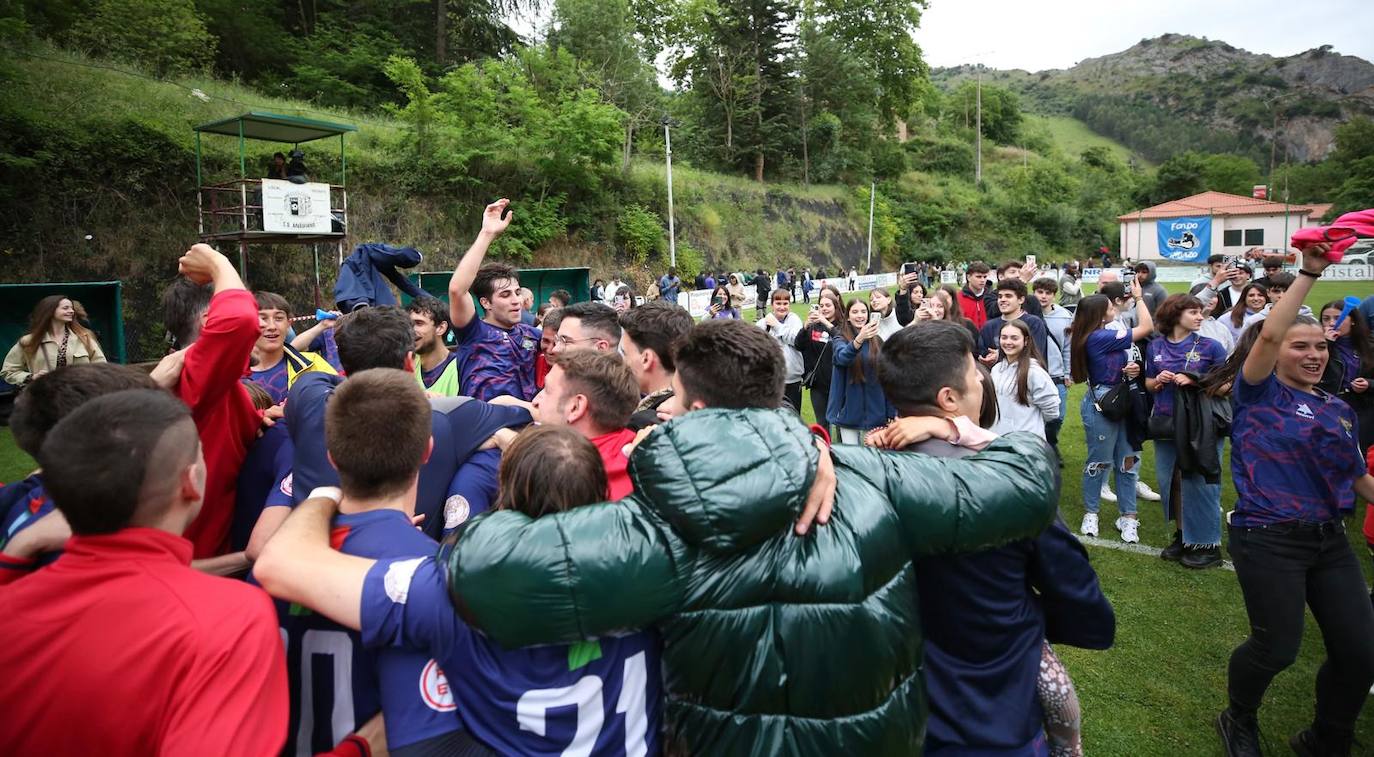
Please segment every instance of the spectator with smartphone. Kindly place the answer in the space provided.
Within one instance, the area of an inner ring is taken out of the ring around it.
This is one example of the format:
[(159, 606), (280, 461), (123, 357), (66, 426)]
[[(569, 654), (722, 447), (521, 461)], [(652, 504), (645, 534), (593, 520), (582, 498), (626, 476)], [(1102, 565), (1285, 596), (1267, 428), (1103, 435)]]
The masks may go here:
[(841, 319), (838, 338), (832, 340), (832, 375), (830, 396), (826, 416), (828, 422), (836, 427), (840, 444), (859, 444), (863, 442), (865, 431), (882, 425), (895, 416), (895, 411), (887, 399), (878, 380), (877, 366), (882, 344), (878, 320), (860, 297), (849, 302)]
[(830, 425), (826, 417), (832, 380), (833, 358), (832, 342), (837, 336), (838, 320), (843, 309), (842, 298), (834, 288), (824, 288), (820, 293), (794, 343), (803, 358), (803, 386), (807, 388), (816, 422), (830, 433)]
[(927, 288), (925, 284), (920, 281), (921, 274), (906, 269), (910, 264), (905, 264), (903, 273), (898, 277), (898, 286), (895, 300), (895, 310), (898, 323), (902, 326), (910, 325), (916, 317), (916, 313), (921, 307), (925, 299)]
[(714, 288), (707, 314), (704, 319), (740, 319), (741, 315), (738, 308), (732, 306), (731, 296), (726, 286), (719, 285)]
[(1153, 318), (1143, 301), (1138, 283), (1132, 282), (1132, 288), (1138, 321), (1134, 328), (1109, 327), (1116, 319), (1116, 305), (1106, 295), (1093, 295), (1082, 300), (1075, 315), (1070, 335), (1071, 375), (1073, 381), (1090, 384), (1080, 406), (1088, 452), (1082, 483), (1085, 513), (1079, 531), (1087, 536), (1098, 536), (1098, 514), (1104, 477), (1111, 469), (1116, 469), (1116, 493), (1120, 517), (1115, 521), (1124, 542), (1138, 542), (1138, 525), (1136, 509), (1139, 454), (1128, 439), (1125, 420), (1108, 418), (1099, 406), (1108, 393), (1127, 379), (1127, 353), (1137, 340), (1147, 338), (1153, 331)]

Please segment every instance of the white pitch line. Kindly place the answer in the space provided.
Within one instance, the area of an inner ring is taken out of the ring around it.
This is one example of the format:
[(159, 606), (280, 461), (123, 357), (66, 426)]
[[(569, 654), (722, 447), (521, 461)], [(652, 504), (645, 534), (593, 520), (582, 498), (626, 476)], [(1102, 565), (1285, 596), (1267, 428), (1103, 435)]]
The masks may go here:
[[(1075, 534), (1080, 541), (1087, 545), (1120, 551), (1152, 556), (1157, 558), (1162, 549), (1157, 547), (1136, 543), (1128, 543), (1117, 540), (1111, 540)], [(1223, 560), (1221, 567), (1224, 569), (1234, 571), (1234, 567), (1230, 560)]]

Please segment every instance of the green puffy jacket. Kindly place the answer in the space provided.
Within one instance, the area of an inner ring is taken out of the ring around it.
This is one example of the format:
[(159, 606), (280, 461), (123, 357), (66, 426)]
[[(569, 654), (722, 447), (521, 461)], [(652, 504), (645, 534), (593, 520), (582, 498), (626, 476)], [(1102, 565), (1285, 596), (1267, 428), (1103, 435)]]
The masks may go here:
[(471, 522), (447, 559), (453, 601), (465, 618), (506, 646), (576, 641), (615, 630), (656, 626), (662, 635), (667, 743), (700, 755), (843, 754), (912, 755), (921, 753), (926, 709), (922, 678), (922, 639), (912, 558), (928, 554), (977, 550), (1041, 532), (1057, 514), (1057, 475), (1044, 442), (1028, 434), (1007, 435), (973, 457), (949, 459), (844, 446), (832, 449), (838, 484), (832, 520), (804, 538), (792, 531), (814, 477), (818, 453), (811, 435), (795, 414), (784, 410), (698, 410), (664, 425), (642, 442), (630, 461), (635, 494), (617, 503), (591, 505), (533, 520), (513, 511), (495, 511)]

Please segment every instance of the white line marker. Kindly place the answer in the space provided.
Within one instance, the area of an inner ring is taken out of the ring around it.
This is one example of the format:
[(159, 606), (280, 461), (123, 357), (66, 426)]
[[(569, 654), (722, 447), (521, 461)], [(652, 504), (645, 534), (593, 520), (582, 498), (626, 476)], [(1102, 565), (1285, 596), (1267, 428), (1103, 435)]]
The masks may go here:
[[(1087, 545), (1120, 551), (1152, 556), (1157, 558), (1162, 549), (1157, 547), (1136, 543), (1127, 543), (1116, 540), (1111, 540), (1076, 534), (1080, 541)], [(1234, 567), (1230, 560), (1223, 560), (1221, 568), (1234, 571)]]

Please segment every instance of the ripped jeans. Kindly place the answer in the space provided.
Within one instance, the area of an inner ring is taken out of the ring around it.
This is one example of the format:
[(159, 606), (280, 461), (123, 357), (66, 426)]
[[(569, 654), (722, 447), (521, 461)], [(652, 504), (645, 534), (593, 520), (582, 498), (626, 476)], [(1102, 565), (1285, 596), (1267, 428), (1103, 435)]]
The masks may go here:
[[(1103, 479), (1114, 466), (1117, 470), (1114, 489), (1118, 499), (1118, 510), (1121, 515), (1135, 515), (1137, 508), (1137, 489), (1139, 459), (1127, 437), (1125, 423), (1111, 421), (1102, 416), (1095, 406), (1095, 401), (1110, 390), (1110, 386), (1095, 386), (1085, 392), (1080, 408), (1086, 438), (1087, 460), (1082, 481), (1082, 491), (1086, 513), (1098, 513)], [(1127, 466), (1128, 458), (1132, 463)]]

